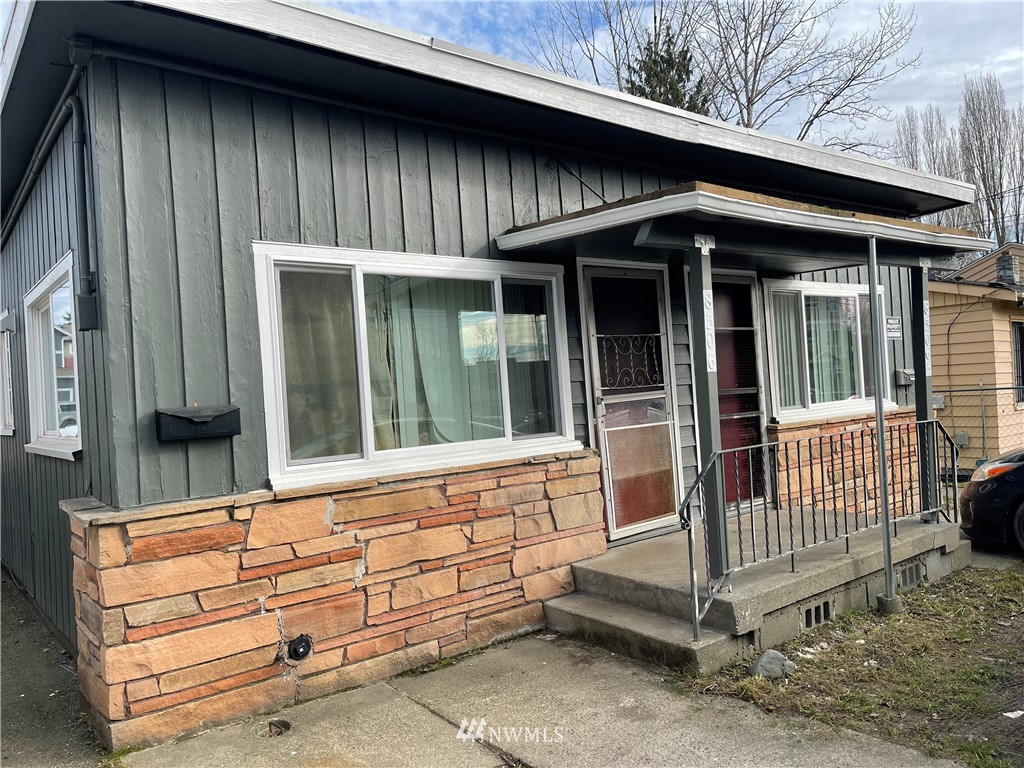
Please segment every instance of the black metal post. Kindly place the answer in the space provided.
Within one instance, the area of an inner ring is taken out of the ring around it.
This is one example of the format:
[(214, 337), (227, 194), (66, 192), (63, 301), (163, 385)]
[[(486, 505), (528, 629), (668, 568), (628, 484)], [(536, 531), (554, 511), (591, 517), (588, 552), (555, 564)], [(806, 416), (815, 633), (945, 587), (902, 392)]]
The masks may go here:
[[(938, 503), (938, 480), (936, 476), (935, 431), (928, 423), (933, 417), (932, 390), (931, 384), (932, 368), (930, 337), (930, 312), (928, 290), (928, 271), (926, 267), (910, 267), (911, 303), (911, 327), (914, 368), (914, 386), (916, 413), (918, 429), (919, 485), (921, 511), (926, 512), (937, 509)], [(938, 522), (937, 512), (926, 518)]]

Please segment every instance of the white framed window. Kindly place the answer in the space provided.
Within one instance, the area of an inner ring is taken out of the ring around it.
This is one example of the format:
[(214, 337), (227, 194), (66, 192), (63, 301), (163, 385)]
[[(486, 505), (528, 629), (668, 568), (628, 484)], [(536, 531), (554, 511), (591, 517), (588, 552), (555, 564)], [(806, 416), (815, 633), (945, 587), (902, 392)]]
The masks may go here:
[(254, 246), (268, 437), (268, 464), (273, 487), (284, 488), (398, 472), (425, 470), (581, 448), (573, 435), (561, 266), (256, 242)]
[[(874, 406), (874, 357), (871, 337), (869, 288), (854, 284), (833, 284), (786, 280), (765, 280), (769, 326), (770, 367), (775, 415), (782, 422), (871, 412)], [(889, 399), (889, 355), (885, 350), (884, 395), (887, 406), (896, 406)]]
[[(13, 435), (15, 426), (14, 422), (13, 395), (12, 355), (11, 351), (13, 331), (0, 331), (0, 435)], [(10, 313), (5, 310), (0, 315), (0, 327)]]
[(73, 297), (73, 258), (70, 250), (24, 297), (30, 426), (32, 435), (25, 447), (26, 452), (72, 460), (81, 448), (80, 415), (78, 405), (77, 349)]

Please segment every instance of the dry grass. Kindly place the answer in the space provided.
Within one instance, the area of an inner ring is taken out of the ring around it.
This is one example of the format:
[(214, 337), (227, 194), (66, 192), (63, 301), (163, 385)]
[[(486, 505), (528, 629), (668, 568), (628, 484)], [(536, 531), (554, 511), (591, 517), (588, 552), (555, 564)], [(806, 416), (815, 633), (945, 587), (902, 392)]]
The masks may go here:
[(977, 768), (1010, 768), (1024, 764), (1024, 721), (1004, 717), (1001, 712), (1024, 707), (1024, 565), (1005, 571), (970, 568), (935, 584), (926, 584), (903, 595), (907, 612), (886, 618), (870, 612), (850, 612), (778, 649), (797, 664), (797, 670), (786, 682), (746, 677), (746, 664), (735, 664), (717, 674), (687, 678), (683, 684), (702, 694), (732, 696), (753, 702), (765, 710), (796, 714), (875, 735), (922, 750), (929, 755), (955, 759)]

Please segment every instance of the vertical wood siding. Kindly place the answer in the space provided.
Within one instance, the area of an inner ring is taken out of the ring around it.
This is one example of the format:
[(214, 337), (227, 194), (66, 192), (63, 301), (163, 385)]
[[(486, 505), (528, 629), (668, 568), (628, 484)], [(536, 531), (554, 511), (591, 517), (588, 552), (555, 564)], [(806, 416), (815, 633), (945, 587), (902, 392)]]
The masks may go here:
[[(94, 85), (96, 193), (105, 202), (97, 221), (99, 246), (108, 262), (106, 309), (114, 322), (107, 373), (118, 479), (116, 503), (122, 506), (256, 489), (266, 482), (266, 442), (251, 240), (267, 240), (480, 258), (500, 257), (493, 238), (510, 227), (677, 183), (675, 176), (473, 134), (268, 93), (123, 62), (98, 61), (89, 69)], [(157, 445), (154, 435), (154, 408), (228, 401), (241, 406), (242, 435), (232, 440)], [(584, 404), (583, 349), (576, 313), (575, 263), (566, 263), (571, 385), (577, 436), (589, 443)], [(685, 306), (675, 316), (677, 349), (688, 381), (688, 350), (685, 344)], [(683, 414), (684, 443), (692, 446), (692, 414)]]
[(75, 252), (76, 271), (78, 252), (71, 125), (70, 121), (55, 143), (13, 231), (0, 256), (0, 307), (17, 316), (17, 332), (10, 338), (14, 402), (15, 435), (0, 437), (0, 552), (4, 563), (32, 596), (66, 643), (74, 644), (74, 608), (72, 604), (70, 538), (67, 516), (58, 509), (59, 500), (92, 494), (109, 498), (113, 481), (106, 427), (105, 378), (96, 374), (97, 362), (103, 358), (103, 340), (93, 333), (79, 333), (76, 338), (76, 364), (79, 380), (79, 421), (83, 442), (82, 457), (71, 461), (25, 453), (24, 447), (30, 436), (24, 296), (68, 250)]

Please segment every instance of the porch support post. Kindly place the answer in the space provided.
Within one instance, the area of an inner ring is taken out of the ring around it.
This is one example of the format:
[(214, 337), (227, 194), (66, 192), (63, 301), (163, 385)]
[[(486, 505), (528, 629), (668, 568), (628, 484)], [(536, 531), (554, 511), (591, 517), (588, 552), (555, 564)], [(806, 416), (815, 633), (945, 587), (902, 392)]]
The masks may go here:
[(889, 504), (888, 469), (888, 459), (884, 413), (884, 379), (887, 369), (882, 328), (881, 303), (879, 295), (879, 280), (875, 237), (868, 237), (869, 304), (871, 313), (871, 331), (872, 345), (877, 439), (876, 443), (878, 454), (876, 458), (879, 484), (878, 502), (881, 507), (883, 524), (883, 549), (885, 584), (885, 594), (877, 596), (878, 612), (885, 614), (900, 612), (902, 608), (901, 600), (896, 596), (893, 564), (891, 518)]
[(714, 238), (696, 235), (693, 249), (686, 249), (689, 277), (690, 322), (692, 331), (693, 361), (692, 383), (698, 432), (698, 453), (702, 470), (709, 461), (715, 460), (715, 465), (704, 478), (702, 499), (710, 576), (717, 579), (729, 569), (725, 521), (724, 480), (721, 461), (714, 459), (721, 448), (718, 383), (711, 270), (711, 251), (714, 246)]
[(938, 522), (938, 513), (930, 512), (938, 507), (938, 487), (936, 469), (937, 434), (933, 425), (921, 423), (932, 420), (932, 389), (931, 385), (932, 367), (930, 339), (930, 313), (928, 287), (928, 268), (924, 266), (909, 267), (911, 294), (911, 337), (913, 353), (916, 419), (919, 423), (918, 436), (920, 504), (922, 512), (928, 512), (926, 520)]

